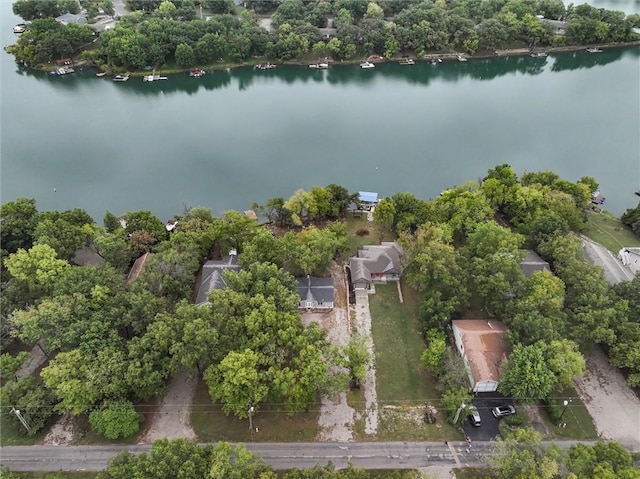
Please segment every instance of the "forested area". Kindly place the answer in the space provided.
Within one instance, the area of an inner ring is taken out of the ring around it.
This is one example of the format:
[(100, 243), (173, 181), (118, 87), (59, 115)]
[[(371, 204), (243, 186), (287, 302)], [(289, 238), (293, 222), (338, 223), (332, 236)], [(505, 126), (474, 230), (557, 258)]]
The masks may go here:
[[(142, 420), (134, 405), (161, 394), (168, 379), (181, 368), (198, 369), (212, 396), (227, 413), (244, 418), (251, 406), (258, 412), (262, 403), (279, 404), (286, 413), (305, 410), (317, 401), (318, 394), (346, 389), (349, 376), (362, 369), (363, 358), (349, 348), (341, 350), (330, 345), (323, 330), (301, 326), (294, 275), (325, 275), (333, 258), (347, 247), (344, 213), (358, 198), (337, 184), (295, 191), (289, 198), (272, 198), (253, 207), (269, 228), (234, 210), (215, 218), (207, 208), (191, 208), (176, 217), (171, 233), (150, 211), (136, 211), (117, 216), (107, 211), (100, 227), (84, 210), (38, 211), (35, 200), (22, 198), (1, 205), (2, 282), (1, 307), (3, 346), (15, 341), (42, 347), (49, 361), (38, 376), (15, 377), (23, 357), (1, 355), (2, 404), (19, 406), (35, 434), (57, 412), (88, 416), (92, 428), (109, 438), (133, 436)], [(624, 371), (631, 386), (640, 385), (640, 278), (609, 288), (600, 268), (585, 262), (577, 235), (584, 227), (596, 181), (586, 176), (573, 183), (547, 171), (517, 176), (508, 164), (491, 169), (485, 178), (446, 190), (434, 200), (422, 200), (410, 193), (397, 193), (380, 201), (374, 212), (376, 222), (396, 233), (404, 249), (405, 280), (421, 295), (420, 315), (427, 346), (423, 364), (437, 375), (444, 392), (442, 404), (452, 415), (468, 394), (468, 383), (458, 356), (445, 347), (448, 322), (479, 306), (507, 324), (511, 355), (504, 372), (501, 390), (523, 402), (543, 400), (584, 372), (583, 354), (596, 344), (606, 349), (613, 364)], [(227, 288), (210, 292), (207, 305), (193, 305), (195, 282), (204, 258), (218, 258), (235, 248), (242, 270), (223, 273)], [(550, 262), (553, 274), (542, 270), (526, 278), (518, 265), (528, 247)], [(97, 266), (75, 266), (72, 259), (82, 246), (92, 248), (105, 262)], [(152, 253), (136, 280), (128, 282), (125, 277), (135, 258)]]
[[(601, 268), (585, 262), (578, 233), (584, 229), (592, 194), (599, 186), (593, 178), (584, 177), (574, 183), (560, 178), (552, 172), (525, 173), (519, 178), (508, 164), (490, 170), (484, 179), (446, 190), (433, 201), (425, 201), (407, 193), (398, 193), (382, 200), (375, 210), (375, 219), (396, 231), (405, 250), (405, 273), (407, 282), (421, 293), (421, 316), (427, 348), (423, 356), (424, 365), (438, 376), (443, 392), (443, 403), (450, 405), (450, 416), (454, 415), (457, 403), (470, 403), (466, 376), (457, 372), (463, 367), (455, 353), (447, 350), (445, 341), (448, 323), (479, 303), (490, 316), (502, 320), (508, 327), (506, 338), (512, 350), (503, 372), (498, 390), (523, 402), (544, 401), (584, 372), (585, 362), (582, 354), (598, 344), (604, 348), (613, 364), (625, 371), (630, 386), (640, 385), (640, 364), (637, 360), (640, 337), (640, 278), (610, 288)], [(519, 266), (526, 249), (532, 249), (551, 264), (551, 271), (538, 271), (526, 278)]]
[[(318, 393), (345, 389), (351, 372), (360, 368), (351, 349), (343, 351), (331, 346), (318, 326), (302, 327), (298, 307), (299, 299), (293, 274), (324, 274), (334, 255), (345, 247), (346, 235), (344, 224), (331, 221), (341, 218), (353, 198), (343, 187), (331, 185), (294, 193), (290, 199), (274, 198), (261, 211), (277, 217), (279, 226), (300, 224), (299, 215), (323, 220), (325, 226), (291, 230), (277, 237), (241, 212), (231, 211), (216, 219), (207, 208), (192, 208), (175, 218), (178, 226), (170, 234), (163, 223), (148, 211), (129, 212), (119, 217), (107, 211), (101, 228), (81, 208), (62, 212), (37, 210), (35, 200), (21, 198), (0, 207), (2, 256), (2, 338), (4, 347), (16, 340), (30, 345), (38, 343), (49, 360), (38, 377), (15, 377), (24, 356), (1, 355), (3, 414), (8, 414), (8, 405), (18, 405), (35, 435), (54, 413), (86, 414), (93, 428), (108, 438), (129, 437), (137, 432), (141, 418), (133, 404), (162, 394), (166, 382), (180, 367), (195, 368), (202, 373), (214, 399), (222, 403), (225, 412), (245, 418), (250, 405), (258, 412), (262, 402), (277, 404), (288, 413), (306, 409), (317, 400)], [(213, 291), (206, 306), (193, 305), (194, 283), (204, 257), (219, 257), (234, 248), (239, 254), (242, 271), (225, 273), (226, 289)], [(74, 253), (87, 244), (105, 261), (97, 266), (73, 266)], [(134, 260), (146, 253), (154, 253), (136, 280), (127, 283), (126, 275)]]
[[(277, 61), (302, 60), (306, 57), (331, 57), (338, 62), (375, 54), (390, 58), (398, 54), (422, 55), (432, 52), (458, 51), (473, 54), (479, 50), (592, 44), (633, 41), (640, 37), (632, 30), (640, 26), (640, 16), (594, 8), (586, 4), (565, 6), (561, 0), (408, 0), (368, 2), (357, 0), (248, 0), (245, 8), (236, 8), (231, 0), (143, 0), (129, 2), (132, 13), (123, 18), (116, 28), (103, 32), (95, 45), (83, 52), (82, 58), (104, 69), (141, 69), (147, 65), (157, 67), (174, 62), (180, 68), (211, 65), (220, 62), (237, 64), (259, 57)], [(44, 0), (21, 0), (14, 5), (15, 12), (33, 20), (29, 28), (8, 51), (21, 63), (32, 66), (66, 56), (83, 43), (70, 42), (69, 26), (55, 25), (42, 17), (52, 17), (66, 8), (64, 1), (51, 11), (38, 7)], [(269, 15), (272, 22), (272, 30), (268, 31), (261, 26), (258, 15)], [(567, 22), (563, 33), (547, 20)], [(332, 35), (323, 34), (320, 29), (330, 25), (336, 30)], [(83, 33), (92, 31), (87, 25), (80, 25)], [(202, 8), (207, 11), (207, 18), (202, 18)]]

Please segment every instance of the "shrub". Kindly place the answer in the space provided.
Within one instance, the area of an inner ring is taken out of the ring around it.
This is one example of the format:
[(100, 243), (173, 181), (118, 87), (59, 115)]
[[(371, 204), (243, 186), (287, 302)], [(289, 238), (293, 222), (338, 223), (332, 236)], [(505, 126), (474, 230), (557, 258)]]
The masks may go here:
[(92, 411), (89, 416), (89, 421), (94, 430), (100, 433), (109, 439), (115, 439), (121, 437), (125, 438), (130, 437), (138, 432), (141, 415), (137, 413), (132, 403), (128, 401), (114, 402), (105, 403), (100, 409)]
[(366, 236), (370, 234), (370, 232), (368, 229), (364, 228), (360, 229), (359, 228), (356, 232), (356, 235), (361, 236)]

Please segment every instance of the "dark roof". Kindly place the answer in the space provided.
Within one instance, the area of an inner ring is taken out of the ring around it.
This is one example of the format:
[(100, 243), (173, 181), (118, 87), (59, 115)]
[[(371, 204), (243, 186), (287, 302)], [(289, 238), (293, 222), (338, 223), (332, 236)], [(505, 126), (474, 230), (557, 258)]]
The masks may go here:
[(226, 270), (238, 270), (241, 268), (237, 263), (237, 255), (234, 250), (231, 254), (224, 257), (220, 260), (209, 260), (203, 265), (201, 277), (201, 282), (199, 286), (195, 304), (203, 304), (208, 302), (208, 294), (211, 290), (224, 288), (226, 284), (223, 277), (222, 272)]
[(539, 271), (550, 271), (549, 263), (545, 261), (538, 255), (533, 251), (527, 249), (527, 253), (523, 260), (520, 263), (520, 268), (523, 273), (526, 277), (530, 277), (534, 272)]
[(152, 254), (148, 252), (136, 259), (127, 277), (127, 283), (129, 283), (135, 279), (139, 276), (146, 263), (150, 258)]
[(302, 301), (314, 301), (318, 303), (329, 302), (334, 302), (334, 289), (333, 278), (329, 277), (323, 277), (305, 276), (303, 277), (297, 277), (296, 279), (298, 283), (297, 289)]

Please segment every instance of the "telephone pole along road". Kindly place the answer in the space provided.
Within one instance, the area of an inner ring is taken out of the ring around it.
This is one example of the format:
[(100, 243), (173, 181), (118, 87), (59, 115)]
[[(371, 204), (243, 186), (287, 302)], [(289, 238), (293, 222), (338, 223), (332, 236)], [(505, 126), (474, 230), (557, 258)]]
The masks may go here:
[[(410, 469), (436, 465), (458, 467), (478, 467), (484, 465), (484, 459), (492, 455), (495, 442), (476, 442), (471, 453), (466, 452), (467, 443), (463, 442), (370, 442), (361, 443), (316, 442), (312, 443), (247, 443), (246, 448), (261, 457), (276, 470), (313, 467), (317, 464), (325, 465), (330, 461), (338, 468), (346, 468), (350, 462), (355, 466), (370, 469)], [(106, 468), (108, 461), (122, 451), (137, 453), (150, 451), (151, 445), (140, 445), (57, 446), (10, 446), (0, 448), (0, 463), (13, 471), (100, 471)], [(579, 441), (562, 441), (554, 443), (566, 449)], [(543, 442), (544, 446), (552, 442)], [(583, 442), (588, 445), (595, 442)]]

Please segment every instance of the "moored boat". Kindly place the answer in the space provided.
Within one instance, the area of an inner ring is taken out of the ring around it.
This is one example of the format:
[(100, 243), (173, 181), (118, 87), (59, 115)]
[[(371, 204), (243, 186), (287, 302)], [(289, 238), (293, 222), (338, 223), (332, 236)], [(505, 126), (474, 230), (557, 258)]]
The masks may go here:
[(532, 51), (534, 52), (530, 52), (530, 57), (537, 58), (546, 57), (548, 56), (547, 52), (541, 51)]
[(267, 63), (265, 64), (256, 64), (254, 68), (261, 70), (275, 69), (276, 67), (276, 65), (275, 64)]
[(97, 78), (98, 77), (102, 77), (106, 75), (106, 72), (98, 72), (100, 73), (96, 73)]
[(466, 62), (467, 60), (468, 59), (462, 56), (463, 55), (458, 55), (457, 58), (458, 61), (461, 62)]
[(13, 27), (13, 32), (16, 34), (20, 34), (25, 32), (27, 27), (26, 24), (22, 23), (20, 23)]
[(329, 68), (329, 64), (327, 63), (319, 63), (318, 65), (318, 69), (327, 69)]
[(599, 53), (603, 52), (603, 50), (598, 48), (587, 48), (586, 51), (590, 53)]
[(414, 65), (415, 63), (416, 62), (412, 59), (410, 58), (404, 58), (398, 63), (401, 65)]
[(198, 78), (204, 76), (206, 73), (206, 71), (198, 68), (194, 69), (189, 72), (189, 76)]
[(360, 64), (360, 66), (363, 69), (368, 69), (375, 68), (375, 64), (371, 63), (367, 61), (364, 62)]
[(318, 68), (318, 64), (310, 64), (309, 67), (311, 69), (316, 69)]
[(112, 80), (112, 81), (117, 82), (123, 82), (128, 81), (129, 77), (130, 77), (128, 73), (127, 74), (121, 75), (116, 75)]

